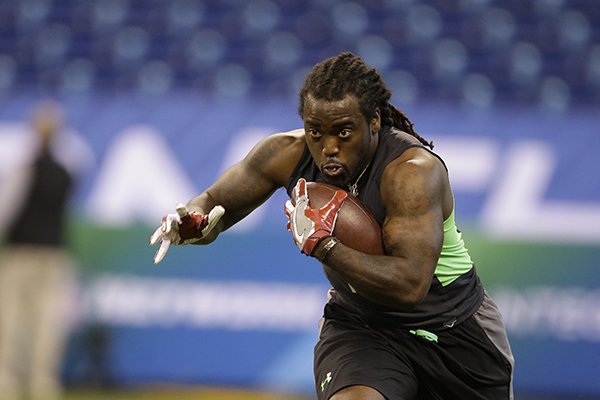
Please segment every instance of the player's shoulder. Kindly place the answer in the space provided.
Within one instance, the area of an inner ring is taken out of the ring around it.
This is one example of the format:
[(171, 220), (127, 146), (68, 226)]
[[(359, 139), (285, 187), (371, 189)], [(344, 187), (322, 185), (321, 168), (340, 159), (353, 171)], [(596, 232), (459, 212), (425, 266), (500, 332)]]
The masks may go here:
[(445, 171), (445, 167), (441, 159), (436, 155), (424, 147), (422, 146), (413, 146), (406, 150), (390, 163), (386, 169), (386, 171), (393, 172), (403, 172), (408, 173), (413, 172), (416, 170), (436, 172), (435, 171), (441, 172)]
[(304, 146), (305, 141), (304, 136), (304, 129), (296, 129), (292, 130), (283, 132), (275, 133), (267, 137), (266, 140), (283, 147), (298, 146)]
[(305, 146), (304, 132), (302, 129), (276, 133), (267, 136), (258, 143), (246, 158), (245, 161), (248, 166), (270, 177), (277, 182), (283, 184), (288, 180), (293, 169), (299, 160), (304, 150)]
[(305, 146), (304, 131), (300, 129), (290, 131), (275, 133), (264, 138), (257, 147), (260, 148), (260, 151), (269, 155), (269, 157), (275, 157), (284, 159), (295, 158), (300, 158)]
[(409, 192), (418, 192), (441, 193), (445, 192), (448, 184), (448, 180), (447, 171), (442, 161), (432, 152), (421, 146), (415, 146), (408, 149), (386, 166), (382, 176), (381, 184), (382, 192), (382, 197), (388, 198), (386, 194), (393, 194), (397, 195), (401, 193), (406, 194)]
[(304, 131), (300, 129), (293, 130), (275, 133), (270, 134), (261, 139), (256, 145), (254, 150), (267, 151), (267, 152), (278, 151), (284, 151), (293, 149), (295, 147), (303, 147), (305, 142), (303, 135)]

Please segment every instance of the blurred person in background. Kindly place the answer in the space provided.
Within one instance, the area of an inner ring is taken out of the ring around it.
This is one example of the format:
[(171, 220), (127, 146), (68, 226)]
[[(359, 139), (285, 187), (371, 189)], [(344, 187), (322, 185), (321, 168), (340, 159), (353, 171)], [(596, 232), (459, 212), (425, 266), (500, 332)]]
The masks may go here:
[(68, 331), (66, 319), (66, 296), (73, 282), (74, 267), (66, 246), (66, 221), (69, 200), (74, 179), (65, 166), (58, 161), (52, 150), (52, 144), (63, 129), (65, 116), (61, 105), (52, 101), (46, 101), (37, 105), (32, 114), (31, 126), (36, 138), (36, 150), (31, 162), (11, 173), (0, 191), (0, 238), (4, 244), (0, 256), (0, 400), (23, 398), (50, 400), (62, 398), (60, 371)]
[[(325, 309), (314, 357), (315, 386), (318, 400), (412, 400), (417, 399), (512, 400), (512, 372), (514, 360), (500, 313), (481, 282), (455, 222), (455, 205), (446, 165), (432, 150), (433, 145), (415, 132), (409, 119), (389, 102), (391, 95), (378, 72), (352, 53), (343, 53), (318, 64), (310, 71), (301, 90), (299, 110), (305, 129), (271, 135), (257, 144), (243, 160), (229, 169), (207, 190), (163, 218), (163, 223), (151, 237), (150, 244), (161, 243), (154, 262), (160, 262), (171, 244), (209, 244), (222, 232), (242, 219), (282, 187), (297, 201), (286, 205), (288, 228), (301, 251), (321, 262), (333, 289)], [(305, 181), (321, 181), (345, 189), (361, 200), (374, 215), (382, 230), (386, 255), (370, 255), (345, 246), (333, 234), (337, 212), (349, 194), (343, 190), (337, 190), (328, 204), (320, 209), (312, 209)]]

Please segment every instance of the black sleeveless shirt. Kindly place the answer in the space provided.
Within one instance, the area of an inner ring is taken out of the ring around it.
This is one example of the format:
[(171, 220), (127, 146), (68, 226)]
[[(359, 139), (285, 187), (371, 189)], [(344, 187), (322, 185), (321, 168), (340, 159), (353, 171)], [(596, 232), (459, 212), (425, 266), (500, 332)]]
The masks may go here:
[[(426, 298), (410, 312), (401, 311), (371, 302), (357, 293), (332, 269), (323, 264), (324, 271), (333, 288), (330, 292), (331, 297), (325, 309), (325, 317), (359, 319), (368, 324), (377, 325), (396, 326), (409, 329), (419, 329), (440, 330), (449, 328), (465, 320), (477, 310), (483, 299), (483, 289), (474, 267), (444, 286), (435, 275)], [(414, 137), (402, 131), (388, 127), (383, 127), (379, 134), (379, 144), (373, 159), (364, 176), (358, 183), (358, 197), (372, 213), (382, 227), (387, 213), (381, 199), (380, 190), (382, 176), (386, 166), (411, 147), (420, 147), (430, 151)], [(315, 163), (306, 146), (286, 188), (290, 196), (299, 178), (303, 177), (308, 181), (323, 181), (322, 175)], [(442, 161), (440, 157), (432, 153)]]
[(67, 170), (51, 156), (49, 150), (44, 150), (32, 165), (32, 178), (22, 206), (8, 230), (7, 242), (16, 245), (34, 245), (56, 247), (63, 247), (65, 243), (65, 223), (68, 199), (71, 190), (72, 180)]

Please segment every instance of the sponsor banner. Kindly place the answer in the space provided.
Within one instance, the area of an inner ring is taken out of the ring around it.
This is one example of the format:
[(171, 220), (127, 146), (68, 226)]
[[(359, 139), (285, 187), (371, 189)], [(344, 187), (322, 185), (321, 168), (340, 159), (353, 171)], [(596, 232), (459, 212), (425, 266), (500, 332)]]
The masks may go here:
[(313, 331), (316, 321), (320, 318), (325, 300), (325, 291), (323, 285), (304, 285), (281, 283), (257, 282), (212, 282), (192, 281), (181, 279), (153, 279), (112, 275), (94, 278), (84, 292), (85, 313), (87, 317), (104, 324), (119, 326), (168, 328), (177, 327), (232, 330), (289, 331)]
[[(84, 335), (88, 327), (102, 327), (107, 339), (106, 357), (112, 361), (107, 376), (120, 383), (145, 383), (153, 380), (196, 383), (226, 383), (312, 394), (312, 351), (317, 339), (317, 326), (329, 287), (317, 262), (300, 254), (283, 227), (278, 233), (226, 233), (209, 247), (174, 247), (160, 266), (151, 265), (153, 251), (144, 240), (153, 228), (144, 226), (117, 228), (102, 227), (92, 224), (74, 225), (75, 251), (82, 264), (82, 280), (75, 338)], [(463, 233), (481, 277), (503, 314), (516, 358), (515, 385), (518, 393), (566, 393), (571, 394), (600, 393), (595, 365), (600, 347), (599, 279), (596, 260), (600, 259), (600, 248), (596, 246), (537, 242), (501, 241), (468, 226)], [(81, 352), (72, 352), (67, 374), (73, 379), (83, 379), (74, 366), (81, 365)]]
[[(283, 227), (279, 233), (265, 233), (258, 235), (243, 233), (226, 233), (210, 246), (174, 247), (159, 267), (152, 264), (153, 249), (147, 245), (147, 237), (152, 228), (142, 225), (119, 228), (77, 223), (73, 225), (74, 252), (81, 263), (81, 275), (78, 299), (73, 307), (74, 335), (65, 366), (65, 376), (69, 381), (79, 382), (89, 380), (89, 370), (100, 371), (101, 380), (119, 384), (138, 384), (156, 381), (167, 382), (243, 385), (312, 394), (312, 350), (318, 334), (318, 325), (329, 288), (318, 262), (301, 254)], [(100, 351), (104, 367), (99, 369), (91, 364), (89, 352)], [(85, 344), (103, 343), (99, 350)]]
[(598, 379), (598, 360), (600, 356), (600, 312), (598, 306), (600, 293), (598, 289), (581, 286), (571, 287), (563, 287), (558, 281), (555, 286), (535, 286), (518, 288), (498, 287), (492, 292), (504, 317), (514, 353), (516, 357), (515, 382), (515, 391), (523, 393), (559, 394), (566, 396), (592, 395), (596, 398), (600, 392), (600, 383)]

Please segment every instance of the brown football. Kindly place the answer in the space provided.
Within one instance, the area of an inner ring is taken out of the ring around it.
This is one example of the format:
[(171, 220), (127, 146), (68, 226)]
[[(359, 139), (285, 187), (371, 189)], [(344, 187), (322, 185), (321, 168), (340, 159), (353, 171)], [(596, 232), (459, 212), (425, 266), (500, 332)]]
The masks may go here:
[[(345, 245), (361, 252), (373, 255), (384, 255), (384, 250), (381, 229), (377, 221), (368, 209), (354, 196), (349, 194), (339, 211), (333, 234)], [(322, 208), (333, 196), (336, 191), (341, 189), (338, 187), (320, 182), (307, 182), (307, 188), (310, 208)], [(295, 199), (292, 195), (292, 202), (295, 203)]]

